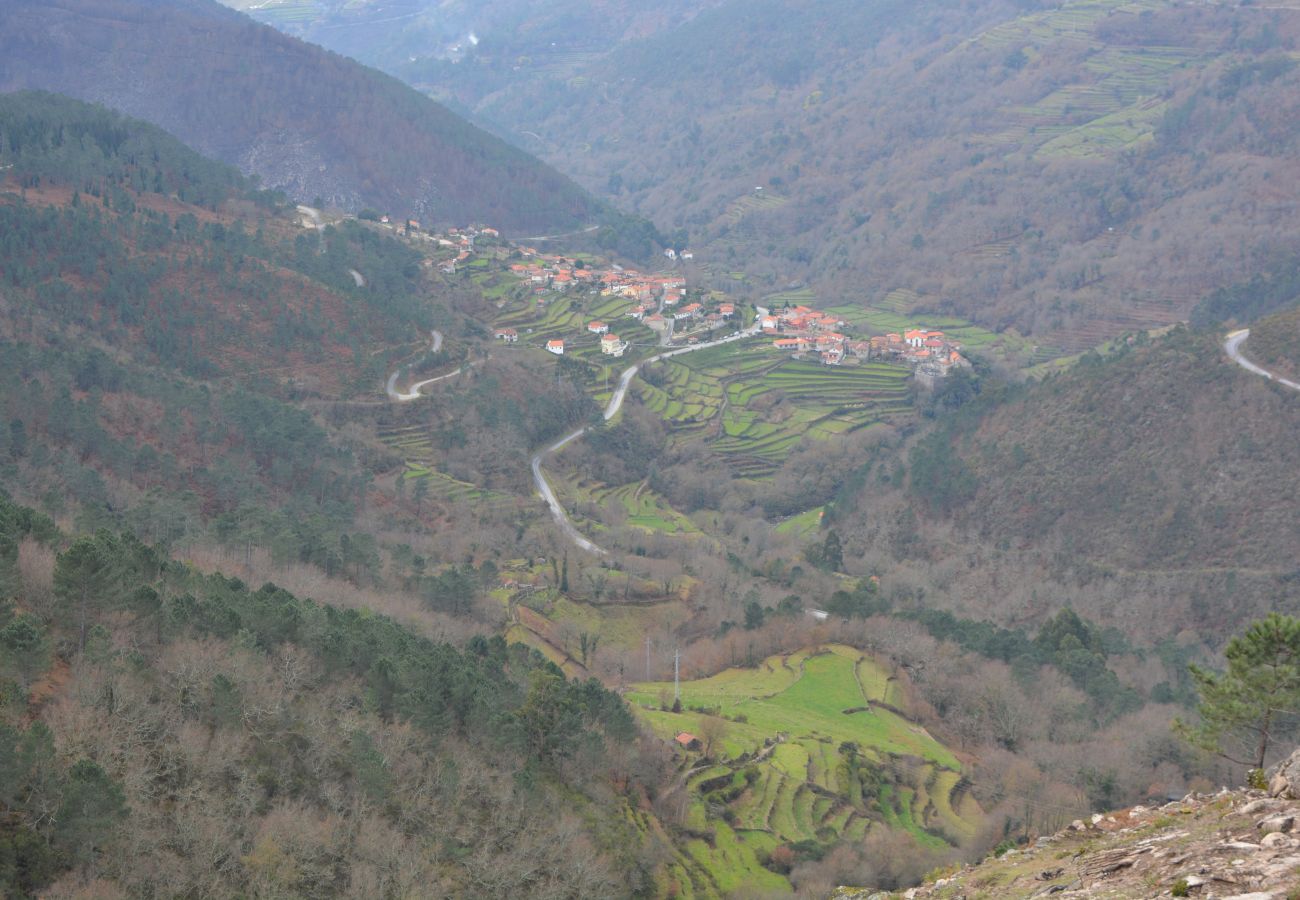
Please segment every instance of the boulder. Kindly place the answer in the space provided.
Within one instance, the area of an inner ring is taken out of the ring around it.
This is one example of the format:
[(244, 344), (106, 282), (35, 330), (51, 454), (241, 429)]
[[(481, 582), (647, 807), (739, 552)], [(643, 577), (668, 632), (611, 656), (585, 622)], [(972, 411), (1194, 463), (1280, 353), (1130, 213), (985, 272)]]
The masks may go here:
[(1256, 823), (1256, 828), (1266, 834), (1277, 833), (1291, 833), (1295, 828), (1296, 819), (1295, 815), (1279, 814), (1265, 818)]
[(1300, 800), (1300, 749), (1297, 749), (1285, 760), (1268, 770), (1269, 780), (1269, 792), (1272, 797), (1293, 800)]
[(1297, 845), (1298, 842), (1293, 838), (1281, 832), (1274, 832), (1268, 834), (1262, 838), (1260, 843), (1263, 848), (1272, 850), (1289, 849)]

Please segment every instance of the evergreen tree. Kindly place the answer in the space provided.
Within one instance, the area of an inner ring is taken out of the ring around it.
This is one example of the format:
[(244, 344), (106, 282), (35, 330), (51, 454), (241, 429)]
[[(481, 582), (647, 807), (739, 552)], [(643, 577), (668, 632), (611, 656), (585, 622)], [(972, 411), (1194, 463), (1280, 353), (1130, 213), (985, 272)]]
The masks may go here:
[(57, 819), (56, 843), (64, 848), (76, 863), (87, 865), (93, 863), (96, 854), (112, 837), (114, 828), (127, 816), (128, 812), (122, 789), (98, 764), (83, 758), (71, 767)]
[(1219, 674), (1194, 665), (1189, 668), (1202, 698), (1199, 706), (1200, 724), (1193, 726), (1177, 721), (1176, 729), (1195, 745), (1237, 764), (1263, 769), (1271, 748), (1300, 730), (1300, 619), (1275, 613), (1251, 624), (1246, 632), (1231, 639), (1225, 652), (1228, 670)]
[(78, 648), (84, 650), (91, 615), (108, 606), (116, 589), (119, 574), (114, 559), (107, 551), (108, 535), (99, 535), (94, 538), (80, 538), (66, 551), (58, 556), (55, 567), (54, 578), (55, 593), (63, 607), (74, 616), (79, 635)]

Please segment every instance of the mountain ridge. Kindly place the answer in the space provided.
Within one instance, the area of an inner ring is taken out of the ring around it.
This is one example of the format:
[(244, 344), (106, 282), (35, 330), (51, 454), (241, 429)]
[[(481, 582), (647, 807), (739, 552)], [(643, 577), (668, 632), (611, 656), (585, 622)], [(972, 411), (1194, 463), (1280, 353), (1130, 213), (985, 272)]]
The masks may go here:
[(363, 207), (445, 223), (482, 221), (509, 229), (569, 229), (608, 215), (607, 208), (560, 174), (388, 76), (280, 33), (208, 0), (64, 0), (57, 5), (19, 0), (0, 9), (0, 91), (41, 88), (104, 104), (160, 126), (202, 152), (259, 175), (263, 183), (307, 201), (317, 197), (354, 212)]

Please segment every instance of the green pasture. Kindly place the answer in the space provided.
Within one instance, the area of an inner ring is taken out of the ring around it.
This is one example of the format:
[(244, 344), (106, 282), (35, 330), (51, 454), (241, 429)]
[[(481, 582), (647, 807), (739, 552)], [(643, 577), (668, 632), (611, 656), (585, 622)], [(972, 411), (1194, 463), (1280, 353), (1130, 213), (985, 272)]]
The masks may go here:
[[(872, 701), (885, 702), (880, 675), (882, 668), (859, 651), (835, 644), (815, 653), (805, 651), (786, 657), (772, 657), (756, 669), (729, 669), (711, 677), (682, 684), (683, 706), (717, 709), (722, 716), (733, 720), (739, 714), (749, 720), (739, 728), (767, 736), (783, 732), (796, 736), (826, 737), (834, 742), (853, 741), (881, 752), (917, 756), (956, 770), (960, 766), (950, 752), (921, 729), (887, 708), (874, 707), (850, 714), (844, 711), (868, 706)], [(672, 682), (636, 684), (627, 697), (632, 704), (655, 705), (662, 690), (672, 691)], [(874, 678), (861, 683), (859, 673), (876, 673)]]
[(790, 534), (805, 538), (813, 536), (820, 528), (823, 510), (821, 506), (789, 518), (777, 525), (776, 529), (779, 533)]
[[(689, 846), (691, 856), (716, 876), (719, 890), (758, 889), (777, 884), (758, 863), (759, 853), (780, 845), (808, 840), (830, 845), (839, 840), (861, 840), (872, 827), (906, 830), (922, 846), (942, 848), (971, 836), (981, 812), (965, 788), (957, 758), (906, 716), (895, 679), (874, 658), (846, 646), (833, 645), (765, 659), (753, 669), (735, 668), (681, 684), (682, 714), (660, 708), (673, 691), (672, 682), (635, 683), (625, 695), (639, 716), (666, 741), (681, 731), (704, 734), (707, 719), (718, 717), (725, 721), (725, 731), (706, 760), (698, 753), (687, 754), (683, 765), (693, 772), (686, 781), (692, 800), (688, 826), (703, 836)], [(848, 742), (854, 743), (877, 788), (867, 795), (845, 761)]]

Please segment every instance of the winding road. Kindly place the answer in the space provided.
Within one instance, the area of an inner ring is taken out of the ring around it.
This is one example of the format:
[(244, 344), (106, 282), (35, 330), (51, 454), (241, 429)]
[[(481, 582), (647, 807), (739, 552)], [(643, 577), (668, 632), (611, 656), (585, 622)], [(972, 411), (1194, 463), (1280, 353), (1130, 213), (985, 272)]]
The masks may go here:
[[(535, 486), (549, 508), (553, 519), (566, 537), (580, 549), (599, 555), (608, 555), (608, 551), (593, 542), (581, 534), (572, 523), (545, 475), (542, 465), (544, 459), (583, 435), (589, 428), (584, 426), (566, 435), (557, 441), (534, 454), (530, 462)], [(683, 354), (726, 344), (751, 336), (759, 331), (758, 321), (767, 311), (760, 309), (753, 326), (724, 338), (658, 354), (631, 366), (622, 373), (615, 390), (603, 413), (603, 421), (609, 421), (620, 411), (631, 383), (643, 365)]]
[[(568, 539), (580, 549), (598, 555), (608, 555), (608, 551), (583, 536), (572, 523), (549, 482), (542, 467), (544, 459), (584, 435), (589, 428), (585, 426), (571, 432), (535, 453), (529, 461), (536, 489), (546, 503), (556, 524)], [(759, 330), (758, 320), (768, 312), (760, 307), (754, 325), (723, 338), (660, 353), (631, 366), (622, 372), (616, 387), (603, 412), (603, 421), (609, 421), (620, 411), (632, 382), (643, 365), (665, 359), (734, 342), (756, 334)], [(408, 402), (420, 398), (423, 387), (460, 375), (465, 367), (459, 367), (454, 371), (412, 384), (405, 393), (397, 389), (397, 381), (405, 368), (399, 368), (389, 375), (386, 385), (386, 393), (390, 400), (397, 402)], [(435, 329), (432, 335), (431, 353), (439, 352), (443, 342), (443, 334)]]
[(599, 229), (600, 225), (593, 225), (567, 233), (561, 234), (547, 235), (527, 237), (512, 239), (516, 242), (535, 242), (548, 241), (592, 233)]
[(1249, 337), (1250, 329), (1240, 329), (1227, 335), (1223, 346), (1226, 353), (1231, 359), (1246, 370), (1278, 383), (1293, 390), (1300, 391), (1300, 383), (1279, 376), (1250, 361), (1245, 357), (1240, 348), (1242, 343)]
[[(386, 394), (392, 400), (398, 402), (408, 402), (421, 398), (421, 388), (439, 381), (451, 378), (462, 373), (465, 367), (459, 367), (453, 371), (437, 377), (421, 381), (411, 385), (407, 392), (399, 392), (396, 388), (396, 381), (405, 369), (400, 367), (390, 375), (386, 384)], [(431, 353), (436, 353), (440, 351), (443, 343), (443, 333), (434, 329), (431, 333)]]

